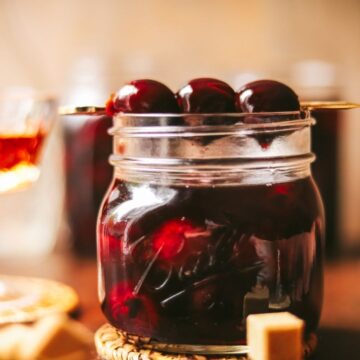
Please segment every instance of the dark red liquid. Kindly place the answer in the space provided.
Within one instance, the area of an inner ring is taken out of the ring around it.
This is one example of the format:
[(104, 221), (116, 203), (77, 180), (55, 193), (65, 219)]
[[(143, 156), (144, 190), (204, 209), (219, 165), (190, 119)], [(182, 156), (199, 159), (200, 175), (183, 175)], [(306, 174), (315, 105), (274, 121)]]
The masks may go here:
[(98, 231), (102, 284), (105, 294), (102, 304), (103, 311), (111, 324), (132, 334), (146, 336), (162, 342), (184, 344), (239, 344), (245, 341), (245, 319), (250, 313), (280, 311), (289, 311), (306, 320), (306, 332), (315, 330), (319, 320), (322, 301), (322, 243), (323, 215), (318, 193), (310, 177), (295, 181), (271, 185), (245, 185), (222, 187), (169, 187), (128, 183), (116, 179), (101, 210)]
[(65, 127), (66, 171), (66, 186), (67, 216), (73, 242), (73, 248), (79, 255), (95, 256), (96, 252), (96, 222), (98, 210), (109, 183), (111, 180), (113, 171), (108, 161), (112, 148), (112, 140), (110, 136), (107, 132), (113, 123), (110, 117), (104, 116), (85, 118), (82, 115), (77, 117), (70, 117)]
[(320, 190), (323, 198), (326, 216), (326, 250), (328, 255), (334, 256), (339, 255), (340, 242), (339, 235), (339, 210), (340, 206), (339, 197), (339, 177), (341, 173), (339, 167), (339, 142), (342, 126), (341, 111), (321, 110), (313, 111), (313, 115), (317, 122), (312, 131), (312, 145), (313, 151), (316, 155), (316, 160), (313, 165), (313, 175)]

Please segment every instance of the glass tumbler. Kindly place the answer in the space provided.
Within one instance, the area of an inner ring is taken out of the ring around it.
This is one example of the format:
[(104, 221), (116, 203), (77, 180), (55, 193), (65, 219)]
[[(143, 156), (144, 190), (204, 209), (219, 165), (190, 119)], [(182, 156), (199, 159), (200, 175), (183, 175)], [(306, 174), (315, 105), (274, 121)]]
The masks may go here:
[(62, 149), (60, 129), (56, 121), (58, 111), (57, 100), (51, 96), (41, 94), (31, 89), (9, 89), (0, 93), (0, 238), (0, 259), (39, 256), (45, 255), (52, 251), (58, 237), (63, 207), (62, 172)]
[(110, 159), (114, 169), (114, 176), (100, 210), (98, 221), (99, 296), (103, 312), (111, 324), (133, 336), (147, 338), (146, 343), (155, 349), (183, 353), (209, 354), (246, 353), (246, 318), (249, 314), (288, 311), (305, 320), (306, 327), (305, 334), (306, 338), (316, 330), (322, 308), (324, 219), (322, 202), (309, 168), (315, 156), (311, 153), (310, 133), (313, 122), (310, 113), (283, 112), (254, 114), (119, 114), (114, 117), (113, 136), (113, 154)]
[(39, 176), (39, 160), (44, 140), (53, 122), (57, 115), (57, 104), (54, 98), (39, 95), (30, 90), (9, 90), (0, 93), (0, 193), (3, 193), (23, 188), (31, 184), (37, 180)]

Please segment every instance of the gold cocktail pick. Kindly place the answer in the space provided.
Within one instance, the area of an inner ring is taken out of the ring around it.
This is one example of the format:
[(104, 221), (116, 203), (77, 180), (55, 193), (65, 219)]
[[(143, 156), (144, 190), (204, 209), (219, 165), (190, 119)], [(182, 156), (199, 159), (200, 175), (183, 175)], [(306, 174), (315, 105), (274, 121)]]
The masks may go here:
[[(318, 110), (322, 109), (335, 110), (342, 110), (360, 108), (360, 104), (358, 103), (343, 101), (303, 101), (300, 103), (302, 110)], [(71, 106), (61, 106), (59, 109), (59, 115), (105, 115), (105, 108), (96, 106), (83, 106), (79, 107)]]
[(358, 103), (343, 101), (303, 101), (300, 103), (302, 109), (307, 110), (327, 109), (332, 110), (344, 110), (349, 109), (360, 108), (360, 104)]
[(91, 106), (82, 106), (78, 107), (74, 106), (61, 106), (58, 111), (59, 115), (104, 115), (106, 114), (105, 109), (105, 107)]

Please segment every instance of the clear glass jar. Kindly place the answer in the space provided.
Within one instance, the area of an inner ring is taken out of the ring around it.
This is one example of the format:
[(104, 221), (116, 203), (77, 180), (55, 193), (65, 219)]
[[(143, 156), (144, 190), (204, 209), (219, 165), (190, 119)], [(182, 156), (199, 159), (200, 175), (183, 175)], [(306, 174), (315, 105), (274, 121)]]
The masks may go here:
[(315, 159), (310, 148), (310, 130), (313, 120), (310, 115), (297, 112), (286, 113), (190, 115), (116, 115), (111, 132), (114, 138), (111, 162), (115, 168), (114, 177), (100, 210), (98, 221), (99, 293), (103, 312), (112, 325), (132, 335), (150, 338), (152, 346), (163, 350), (200, 353), (245, 353), (246, 317), (253, 313), (290, 311), (306, 321), (306, 336), (316, 330), (322, 307), (324, 218), (321, 198), (311, 175), (310, 163)]

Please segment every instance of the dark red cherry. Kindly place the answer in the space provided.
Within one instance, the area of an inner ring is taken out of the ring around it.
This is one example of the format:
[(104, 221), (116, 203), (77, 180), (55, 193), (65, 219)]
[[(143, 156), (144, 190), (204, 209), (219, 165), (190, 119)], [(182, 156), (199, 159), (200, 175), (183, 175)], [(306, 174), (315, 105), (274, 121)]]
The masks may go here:
[(171, 90), (166, 86), (158, 81), (146, 79), (132, 81), (126, 84), (110, 97), (106, 104), (106, 113), (110, 116), (120, 112), (125, 113), (178, 113), (179, 110), (175, 96)]
[(110, 220), (107, 227), (100, 225), (100, 235), (102, 239), (100, 249), (101, 255), (103, 258), (108, 260), (113, 259), (118, 259), (124, 248), (123, 237), (125, 231), (126, 225), (126, 221), (119, 221), (115, 223)]
[(204, 286), (196, 288), (192, 291), (191, 296), (191, 305), (192, 309), (196, 312), (206, 312), (210, 310), (214, 307), (216, 300), (218, 290), (216, 287), (215, 283), (211, 283)]
[(115, 94), (111, 94), (109, 98), (106, 102), (105, 107), (105, 111), (108, 116), (112, 117), (117, 112), (115, 108), (114, 107), (114, 102), (113, 100), (115, 96)]
[(153, 247), (155, 252), (159, 252), (160, 258), (167, 259), (171, 259), (178, 255), (182, 251), (186, 244), (187, 237), (197, 230), (196, 226), (193, 225), (191, 221), (183, 218), (172, 219), (166, 222), (154, 233), (153, 238)]
[(297, 94), (288, 86), (280, 82), (272, 80), (259, 80), (257, 81), (251, 82), (243, 86), (236, 94), (236, 106), (238, 111), (251, 113), (256, 112), (270, 112), (293, 111), (300, 111), (300, 103)]
[(148, 297), (143, 294), (136, 293), (135, 288), (125, 281), (117, 283), (111, 290), (108, 299), (111, 315), (115, 320), (122, 322), (123, 321), (135, 321), (136, 324), (141, 323), (149, 324), (150, 323), (155, 324), (157, 319), (156, 312), (153, 304)]
[(185, 113), (220, 113), (235, 112), (235, 92), (229, 85), (222, 81), (211, 78), (198, 78), (190, 81), (178, 91), (176, 95), (180, 109)]
[(128, 317), (133, 318), (137, 316), (139, 312), (140, 308), (139, 298), (134, 292), (132, 287), (126, 282), (120, 282), (113, 287), (110, 292), (109, 297), (109, 302), (112, 314), (115, 319), (122, 317)]
[[(245, 85), (236, 93), (236, 106), (238, 111), (249, 113), (274, 112), (293, 111), (300, 111), (300, 105), (298, 97), (292, 89), (286, 85), (277, 81), (271, 80), (258, 80)], [(265, 150), (270, 147), (275, 135), (263, 133), (254, 136), (258, 141), (261, 147)], [(273, 117), (265, 118), (253, 116), (244, 117), (244, 122), (249, 123), (259, 123), (272, 121)], [(299, 115), (289, 115), (288, 119), (297, 119)]]

